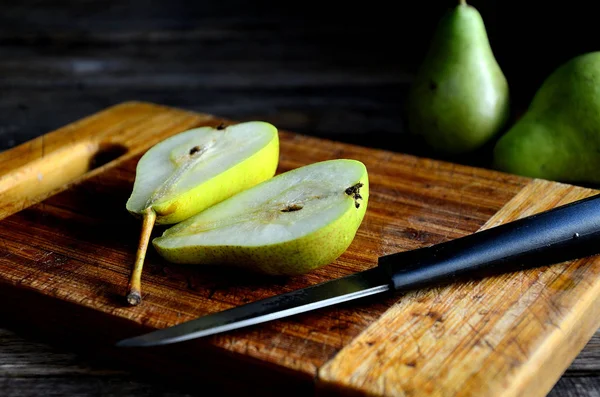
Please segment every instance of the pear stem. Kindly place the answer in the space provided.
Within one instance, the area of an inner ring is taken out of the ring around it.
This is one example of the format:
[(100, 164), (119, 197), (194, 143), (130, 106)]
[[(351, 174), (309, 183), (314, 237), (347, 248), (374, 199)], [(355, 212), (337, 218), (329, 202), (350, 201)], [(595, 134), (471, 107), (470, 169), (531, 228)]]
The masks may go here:
[(459, 4), (464, 6), (465, 4), (466, 6), (466, 0), (459, 0)]
[(141, 234), (139, 242), (135, 261), (129, 281), (127, 294), (126, 298), (128, 303), (133, 306), (138, 305), (141, 301), (141, 276), (146, 253), (152, 231), (156, 218), (156, 214), (152, 208), (147, 208), (144, 212)]

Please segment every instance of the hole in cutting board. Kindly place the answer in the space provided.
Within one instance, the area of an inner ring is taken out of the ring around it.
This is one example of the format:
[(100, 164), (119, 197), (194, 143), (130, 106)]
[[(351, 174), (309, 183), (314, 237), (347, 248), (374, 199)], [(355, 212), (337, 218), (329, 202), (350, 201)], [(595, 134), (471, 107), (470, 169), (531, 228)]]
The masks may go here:
[(98, 150), (90, 159), (89, 164), (89, 169), (90, 171), (96, 168), (98, 168), (113, 161), (127, 153), (128, 151), (127, 147), (120, 144), (108, 143), (100, 143)]

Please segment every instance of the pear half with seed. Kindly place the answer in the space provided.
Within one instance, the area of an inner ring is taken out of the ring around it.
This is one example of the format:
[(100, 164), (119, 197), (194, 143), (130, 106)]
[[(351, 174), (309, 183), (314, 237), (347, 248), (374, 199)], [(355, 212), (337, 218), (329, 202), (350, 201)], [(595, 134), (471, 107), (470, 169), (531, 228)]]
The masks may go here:
[(224, 265), (241, 266), (257, 272), (273, 275), (295, 275), (305, 273), (331, 263), (347, 250), (354, 238), (366, 212), (369, 195), (369, 183), (367, 169), (362, 162), (350, 159), (337, 159), (314, 163), (285, 172), (244, 191), (166, 230), (163, 234), (152, 241), (157, 252), (168, 261), (181, 264)]
[(126, 209), (135, 216), (144, 219), (135, 262), (128, 285), (127, 300), (132, 306), (141, 302), (141, 275), (144, 261), (152, 230), (155, 224), (168, 225), (178, 223), (201, 211), (242, 191), (274, 176), (277, 169), (279, 157), (279, 139), (277, 129), (269, 123), (258, 121), (251, 121), (226, 126), (196, 128), (179, 133), (160, 142), (148, 150), (139, 160), (132, 192), (126, 204)]

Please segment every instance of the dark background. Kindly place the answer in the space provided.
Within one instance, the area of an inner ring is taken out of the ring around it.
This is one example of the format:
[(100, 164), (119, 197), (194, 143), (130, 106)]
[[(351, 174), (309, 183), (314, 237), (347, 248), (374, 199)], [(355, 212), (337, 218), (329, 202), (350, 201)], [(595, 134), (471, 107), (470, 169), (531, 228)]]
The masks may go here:
[[(0, 152), (112, 105), (129, 100), (151, 101), (238, 120), (258, 119), (272, 122), (281, 129), (401, 152), (436, 157), (407, 135), (403, 110), (407, 92), (441, 14), (457, 3), (453, 1), (363, 2), (188, 1), (96, 0), (64, 1), (0, 0)], [(593, 1), (552, 2), (472, 0), (483, 16), (494, 53), (508, 80), (513, 104), (513, 121), (525, 109), (540, 84), (559, 64), (579, 54), (600, 49), (596, 5)], [(138, 380), (114, 363), (91, 363), (62, 349), (49, 348), (27, 332), (13, 333), (0, 317), (0, 392), (9, 395), (181, 395)], [(551, 392), (553, 396), (598, 396), (600, 385), (600, 336), (596, 335)], [(487, 148), (478, 154), (451, 159), (457, 162), (486, 166), (490, 156)]]
[[(406, 134), (403, 112), (407, 90), (441, 15), (455, 5), (456, 1), (356, 2), (195, 1), (90, 0), (70, 1), (22, 1), (1, 1), (0, 12), (0, 151), (8, 148), (111, 105), (127, 100), (146, 100), (240, 120), (261, 119), (275, 123), (279, 128), (371, 146), (435, 157)], [(600, 49), (592, 2), (524, 2), (472, 0), (483, 16), (494, 53), (510, 84), (514, 117), (521, 113), (545, 77), (561, 63), (578, 54)], [(450, 160), (487, 166), (487, 152)]]

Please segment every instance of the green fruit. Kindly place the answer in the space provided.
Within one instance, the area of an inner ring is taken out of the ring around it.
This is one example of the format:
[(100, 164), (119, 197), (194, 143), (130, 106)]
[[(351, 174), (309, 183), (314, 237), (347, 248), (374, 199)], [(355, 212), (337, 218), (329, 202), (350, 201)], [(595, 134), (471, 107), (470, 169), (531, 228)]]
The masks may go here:
[(422, 137), (424, 142), (436, 152), (447, 155), (456, 155), (476, 150), (492, 139), (505, 125), (510, 114), (509, 91), (507, 81), (493, 54), (481, 14), (473, 7), (462, 2), (441, 19), (433, 37), (431, 45), (412, 85), (408, 100), (408, 127), (411, 132)]
[(130, 304), (137, 304), (141, 301), (140, 281), (143, 264), (152, 229), (155, 223), (165, 225), (180, 222), (215, 204), (274, 176), (278, 165), (279, 155), (279, 141), (277, 129), (271, 124), (258, 121), (253, 121), (222, 127), (202, 127), (185, 131), (161, 141), (146, 152), (138, 162), (132, 193), (126, 204), (127, 210), (136, 217), (143, 218), (143, 225), (135, 263), (129, 283), (127, 299)]
[(510, 173), (549, 180), (576, 183), (600, 183), (600, 52), (590, 52), (573, 58), (561, 65), (542, 83), (526, 112), (498, 141), (494, 149), (494, 168)]
[(159, 254), (167, 260), (173, 263), (211, 265), (220, 264), (244, 267), (253, 271), (274, 275), (289, 275), (302, 274), (330, 263), (340, 256), (351, 244), (366, 212), (369, 194), (368, 173), (363, 163), (355, 160), (337, 159), (310, 164), (278, 175), (236, 195), (166, 230), (162, 236), (154, 239), (153, 244)]

